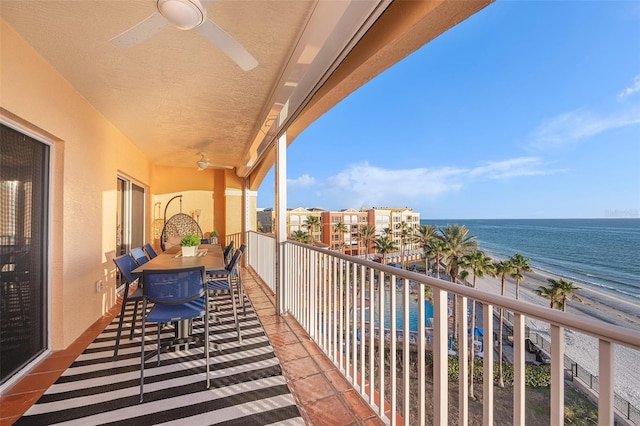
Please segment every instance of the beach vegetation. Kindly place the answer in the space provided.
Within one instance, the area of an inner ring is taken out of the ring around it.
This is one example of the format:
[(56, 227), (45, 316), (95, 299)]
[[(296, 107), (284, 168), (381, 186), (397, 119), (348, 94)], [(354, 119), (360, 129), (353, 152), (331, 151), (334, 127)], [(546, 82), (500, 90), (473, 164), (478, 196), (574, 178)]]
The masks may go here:
[(373, 242), (375, 239), (375, 233), (376, 231), (374, 226), (370, 225), (361, 225), (358, 230), (358, 238), (360, 242), (366, 249), (366, 253), (368, 254)]
[(558, 307), (560, 306), (559, 297), (559, 288), (553, 284), (549, 286), (539, 286), (536, 292), (539, 296), (549, 300), (549, 307), (552, 309), (557, 306)]
[(384, 235), (379, 237), (374, 240), (374, 248), (377, 253), (381, 254), (382, 258), (382, 263), (386, 265), (386, 254), (397, 250), (397, 247), (395, 243), (389, 235)]
[(425, 272), (428, 273), (430, 269), (430, 262), (429, 262), (432, 253), (431, 249), (431, 245), (434, 240), (439, 239), (438, 228), (434, 225), (420, 225), (416, 230), (414, 238), (414, 242), (420, 246), (422, 250), (424, 255), (425, 267)]
[(337, 222), (333, 229), (333, 232), (339, 234), (340, 236), (340, 242), (339, 246), (340, 246), (342, 251), (344, 252), (345, 244), (344, 234), (348, 232), (349, 230), (348, 228), (345, 224), (341, 222)]
[[(475, 235), (470, 235), (469, 230), (466, 226), (454, 224), (455, 225), (447, 225), (440, 230), (444, 243), (444, 260), (446, 270), (450, 277), (451, 282), (456, 283), (458, 278), (463, 261), (464, 256), (478, 249), (478, 243)], [(454, 342), (458, 340), (457, 312), (458, 304), (458, 298), (454, 296), (453, 309), (453, 326)]]
[(546, 280), (551, 284), (548, 286), (540, 286), (537, 291), (537, 294), (550, 300), (550, 307), (559, 309), (566, 312), (566, 303), (573, 300), (583, 303), (583, 300), (575, 293), (582, 289), (576, 286), (573, 282), (560, 279), (550, 278)]
[(310, 244), (312, 243), (312, 238), (310, 234), (304, 231), (300, 230), (296, 230), (290, 235), (293, 240), (301, 243)]
[[(498, 351), (498, 387), (504, 387), (503, 368), (503, 340), (504, 318), (504, 311), (501, 306), (499, 310)], [(513, 265), (507, 260), (502, 260), (494, 263), (495, 274), (501, 278), (501, 296), (505, 296), (505, 289), (506, 275), (513, 273)]]
[(516, 282), (516, 299), (519, 299), (519, 291), (520, 283), (524, 278), (523, 272), (531, 272), (530, 259), (526, 258), (522, 255), (520, 253), (516, 253), (509, 259), (514, 269), (510, 275)]
[(305, 221), (305, 226), (313, 242), (314, 238), (313, 237), (314, 232), (317, 228), (321, 226), (321, 220), (319, 216), (308, 216)]
[[(491, 258), (482, 251), (478, 250), (465, 255), (462, 260), (462, 267), (466, 269), (470, 269), (473, 277), (472, 282), (472, 287), (477, 289), (477, 279), (478, 277), (482, 278), (485, 274), (493, 276), (495, 275), (495, 269)], [(470, 398), (475, 399), (474, 388), (474, 370), (473, 366), (475, 358), (475, 344), (471, 344), (469, 353), (470, 357), (470, 361), (469, 394)], [(471, 324), (470, 328), (472, 341), (475, 340), (476, 303), (474, 299), (471, 302)]]
[(407, 245), (413, 242), (415, 234), (414, 233), (414, 228), (409, 226), (406, 222), (402, 221), (398, 226), (400, 238), (400, 252), (401, 252), (400, 256), (402, 269), (406, 269), (406, 265), (405, 253)]

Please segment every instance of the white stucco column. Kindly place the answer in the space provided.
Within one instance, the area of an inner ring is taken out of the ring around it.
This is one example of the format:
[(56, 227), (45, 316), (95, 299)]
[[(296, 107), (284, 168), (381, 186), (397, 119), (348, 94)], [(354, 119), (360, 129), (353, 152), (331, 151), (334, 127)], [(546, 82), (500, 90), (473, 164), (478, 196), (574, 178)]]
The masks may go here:
[(284, 243), (286, 240), (286, 211), (287, 207), (286, 168), (286, 159), (287, 139), (285, 133), (277, 140), (276, 147), (275, 180), (275, 201), (276, 223), (276, 246), (277, 250), (276, 257), (276, 312), (281, 316), (284, 312), (285, 288), (284, 263), (285, 259), (284, 252)]

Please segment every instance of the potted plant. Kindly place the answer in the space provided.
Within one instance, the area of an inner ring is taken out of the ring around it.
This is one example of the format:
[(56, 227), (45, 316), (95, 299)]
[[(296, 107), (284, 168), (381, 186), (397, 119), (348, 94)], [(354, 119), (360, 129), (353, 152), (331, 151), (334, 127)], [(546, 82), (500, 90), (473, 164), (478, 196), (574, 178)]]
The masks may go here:
[(185, 235), (180, 242), (180, 246), (182, 247), (182, 257), (196, 256), (197, 254), (198, 247), (200, 243), (200, 239), (197, 235), (193, 234)]
[(217, 231), (213, 231), (210, 233), (211, 243), (214, 244), (218, 244), (218, 237), (219, 235)]

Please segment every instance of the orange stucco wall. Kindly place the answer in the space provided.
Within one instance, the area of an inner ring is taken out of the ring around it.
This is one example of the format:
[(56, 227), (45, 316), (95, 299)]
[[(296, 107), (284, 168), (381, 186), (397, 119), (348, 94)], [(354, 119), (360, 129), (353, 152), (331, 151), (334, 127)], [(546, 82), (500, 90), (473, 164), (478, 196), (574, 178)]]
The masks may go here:
[[(145, 185), (150, 185), (151, 170), (148, 159), (122, 134), (80, 95), (40, 56), (4, 22), (0, 20), (0, 119), (44, 138), (53, 145), (52, 239), (50, 285), (50, 324), (52, 349), (62, 349), (72, 342), (115, 303), (114, 264), (108, 257), (114, 251), (116, 234), (116, 185), (118, 173), (123, 173)], [(103, 289), (98, 293), (95, 283), (99, 280), (103, 280)]]

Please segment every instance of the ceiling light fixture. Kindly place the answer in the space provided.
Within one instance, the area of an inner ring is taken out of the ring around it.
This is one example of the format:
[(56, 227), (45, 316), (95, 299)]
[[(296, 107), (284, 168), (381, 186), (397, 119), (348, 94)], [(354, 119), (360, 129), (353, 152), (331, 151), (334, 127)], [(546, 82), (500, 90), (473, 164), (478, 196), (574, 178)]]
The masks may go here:
[(198, 170), (199, 171), (201, 171), (205, 169), (209, 166), (209, 163), (207, 159), (206, 158), (206, 152), (201, 152), (201, 158), (198, 162), (197, 160)]
[(156, 6), (161, 15), (165, 17), (171, 24), (180, 29), (185, 30), (190, 30), (202, 24), (206, 19), (206, 12), (198, 0), (157, 0)]

